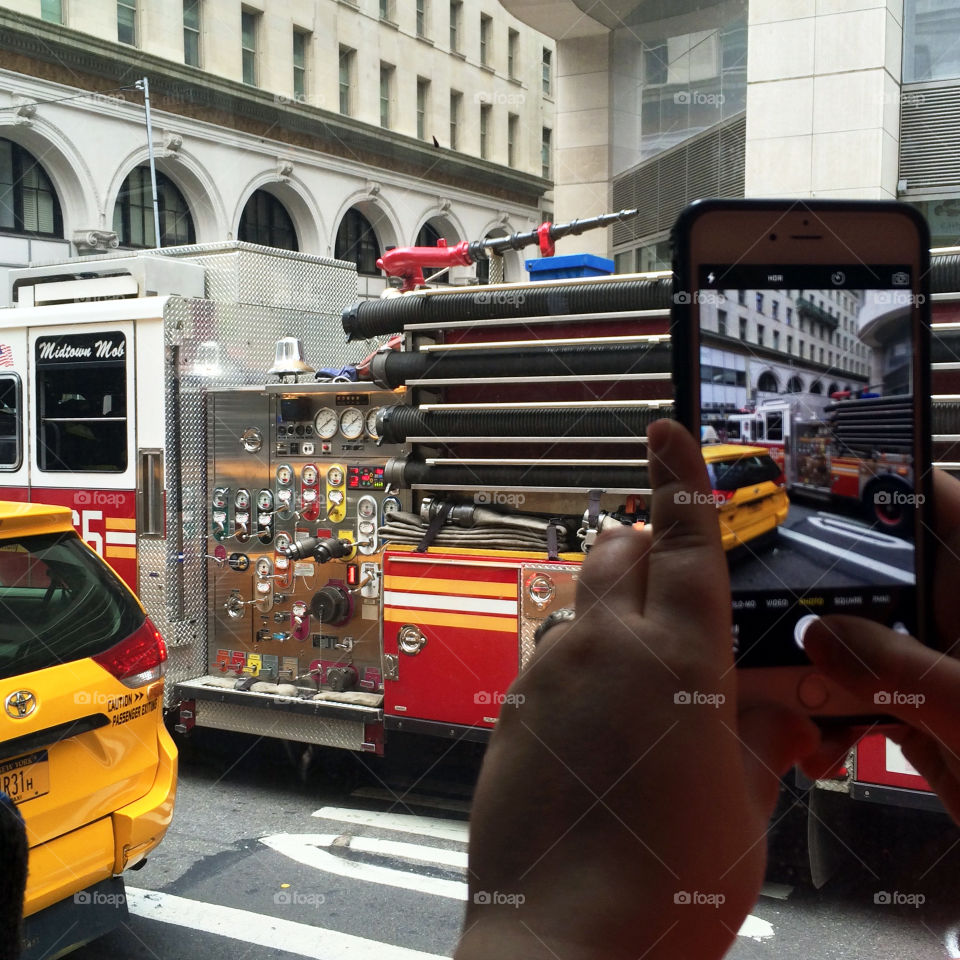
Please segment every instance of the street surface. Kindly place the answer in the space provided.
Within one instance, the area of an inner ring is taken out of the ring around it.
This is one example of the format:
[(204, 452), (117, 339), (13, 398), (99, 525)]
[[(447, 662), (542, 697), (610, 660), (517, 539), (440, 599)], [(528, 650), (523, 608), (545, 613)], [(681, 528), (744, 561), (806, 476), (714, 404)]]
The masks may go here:
[(827, 508), (813, 501), (794, 499), (790, 504), (787, 520), (775, 533), (748, 543), (729, 555), (732, 590), (769, 590), (860, 587), (867, 585), (912, 584), (913, 548), (909, 541), (870, 527), (853, 512)]
[[(475, 746), (430, 740), (392, 741), (393, 753), (386, 763), (333, 751), (320, 751), (301, 764), (302, 778), (291, 764), (281, 743), (200, 730), (193, 746), (183, 753), (177, 814), (165, 841), (141, 871), (126, 874), (130, 924), (72, 955), (79, 960), (101, 960), (106, 956), (139, 960), (225, 960), (319, 958), (326, 960), (421, 960), (453, 954), (466, 895), (466, 818), (480, 753)], [(735, 960), (864, 960), (937, 960), (960, 956), (956, 943), (960, 919), (960, 833), (942, 818), (903, 810), (884, 818), (876, 808), (860, 808), (863, 834), (843, 871), (818, 892), (804, 883), (799, 868), (804, 822), (787, 817), (778, 828), (777, 856), (766, 887), (728, 955)], [(643, 956), (644, 933), (638, 930), (638, 957)]]

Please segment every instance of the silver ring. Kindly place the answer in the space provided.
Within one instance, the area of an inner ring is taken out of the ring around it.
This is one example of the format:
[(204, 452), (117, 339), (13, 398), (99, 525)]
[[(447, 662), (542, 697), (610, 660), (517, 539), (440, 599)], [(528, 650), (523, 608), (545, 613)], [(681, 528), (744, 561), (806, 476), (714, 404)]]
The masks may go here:
[(570, 608), (561, 608), (550, 613), (538, 626), (535, 631), (533, 638), (534, 645), (538, 644), (547, 630), (558, 623), (572, 621), (575, 619), (575, 611)]

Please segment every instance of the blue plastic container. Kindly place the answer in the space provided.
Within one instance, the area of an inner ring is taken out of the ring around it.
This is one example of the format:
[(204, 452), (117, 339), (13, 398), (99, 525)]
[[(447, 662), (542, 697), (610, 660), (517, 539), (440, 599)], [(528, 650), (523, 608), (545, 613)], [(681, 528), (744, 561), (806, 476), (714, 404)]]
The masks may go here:
[(531, 280), (538, 281), (609, 275), (614, 272), (614, 261), (594, 255), (582, 254), (549, 257), (525, 260), (525, 265)]

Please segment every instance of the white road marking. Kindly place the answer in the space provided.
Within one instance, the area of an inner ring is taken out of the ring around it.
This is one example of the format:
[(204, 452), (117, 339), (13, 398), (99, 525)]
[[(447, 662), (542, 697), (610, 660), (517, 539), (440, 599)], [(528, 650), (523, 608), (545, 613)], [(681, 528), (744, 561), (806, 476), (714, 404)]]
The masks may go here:
[(354, 836), (346, 838), (351, 849), (381, 855), (392, 856), (445, 866), (449, 866), (466, 870), (468, 863), (468, 856), (466, 851), (449, 850), (426, 845), (420, 845), (383, 839)]
[(780, 527), (779, 536), (801, 543), (836, 557), (866, 568), (874, 572), (891, 578), (898, 582), (912, 585), (915, 581), (914, 574), (865, 556), (861, 556), (839, 547), (825, 543), (814, 538)]
[(334, 855), (319, 848), (330, 845), (337, 839), (334, 835), (312, 834), (276, 834), (259, 839), (261, 843), (298, 862), (322, 871), (357, 880), (385, 885), (463, 901), (467, 900), (468, 892), (467, 883), (420, 875), (416, 873), (348, 860)]
[(758, 941), (770, 938), (775, 935), (773, 927), (769, 922), (753, 915), (748, 915), (745, 919), (737, 935), (751, 938)]
[(427, 807), (465, 813), (469, 812), (471, 805), (469, 801), (453, 799), (446, 799), (430, 795), (403, 792), (399, 790), (393, 790), (388, 787), (365, 787), (354, 790), (350, 795), (354, 797), (384, 800), (416, 806)]
[(468, 842), (468, 822), (402, 814), (387, 813), (376, 811), (365, 811), (336, 807), (324, 807), (312, 813), (313, 817), (368, 826), (374, 828), (432, 837), (439, 839), (453, 840)]
[(764, 882), (759, 895), (780, 900), (787, 900), (794, 890), (794, 886), (770, 882)]
[(854, 538), (858, 544), (869, 544), (895, 550), (914, 550), (913, 542), (870, 528), (852, 524), (845, 518), (832, 517), (827, 515), (813, 517), (809, 517), (808, 522), (812, 525), (836, 534)]
[(307, 924), (285, 920), (240, 909), (188, 899), (156, 891), (126, 887), (126, 897), (130, 913), (141, 917), (240, 941), (245, 944), (277, 949), (316, 960), (442, 960), (441, 956), (372, 940)]

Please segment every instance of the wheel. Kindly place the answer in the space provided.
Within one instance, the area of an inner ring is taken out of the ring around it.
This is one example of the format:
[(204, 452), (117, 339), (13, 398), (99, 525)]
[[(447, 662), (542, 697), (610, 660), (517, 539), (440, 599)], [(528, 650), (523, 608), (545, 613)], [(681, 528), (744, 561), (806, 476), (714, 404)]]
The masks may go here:
[(911, 489), (891, 479), (880, 479), (868, 487), (864, 495), (863, 503), (866, 519), (875, 527), (896, 536), (907, 537), (912, 529), (913, 521), (913, 497)]

